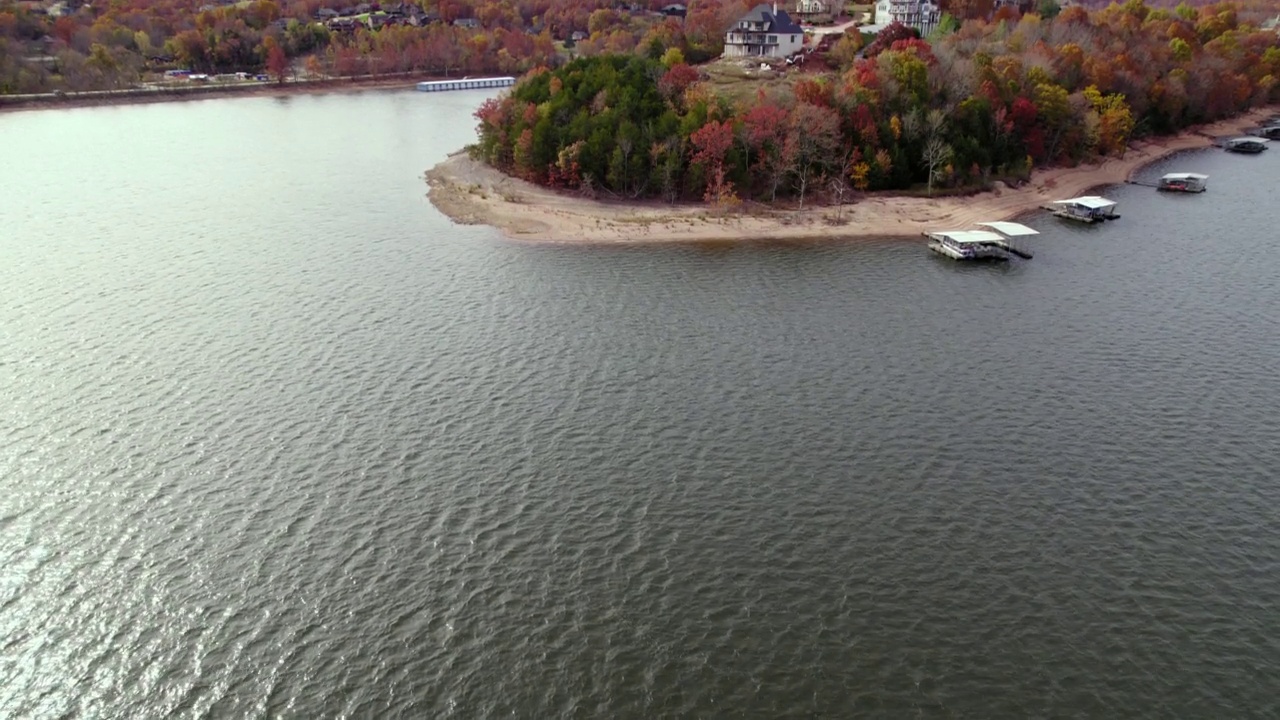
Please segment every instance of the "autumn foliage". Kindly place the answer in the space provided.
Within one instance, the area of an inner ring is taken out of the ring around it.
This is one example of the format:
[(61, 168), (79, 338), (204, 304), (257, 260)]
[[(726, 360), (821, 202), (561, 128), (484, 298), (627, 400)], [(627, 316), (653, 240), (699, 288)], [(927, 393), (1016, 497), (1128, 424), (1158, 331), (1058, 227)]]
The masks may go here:
[(1264, 13), (1232, 3), (1157, 8), (1132, 0), (1096, 11), (1073, 7), (1048, 20), (1033, 14), (994, 22), (970, 21), (951, 34), (927, 42), (907, 27), (891, 26), (862, 54), (840, 54), (836, 73), (800, 75), (783, 94), (760, 91), (747, 100), (722, 97), (683, 65), (664, 66), (646, 54), (582, 59), (518, 84), (511, 94), (482, 108), (475, 155), (500, 168), (546, 183), (627, 197), (655, 196), (723, 203), (725, 198), (792, 199), (800, 203), (816, 193), (843, 199), (846, 190), (918, 189), (923, 192), (985, 185), (997, 179), (1018, 183), (1036, 164), (1071, 164), (1125, 152), (1134, 136), (1172, 132), (1189, 125), (1216, 120), (1280, 98), (1280, 39), (1274, 31), (1259, 29)]
[[(276, 79), (301, 73), (308, 76), (378, 76), (397, 73), (449, 76), (473, 73), (519, 74), (540, 66), (557, 66), (565, 57), (557, 42), (569, 43), (575, 56), (633, 52), (656, 58), (674, 48), (689, 62), (703, 61), (721, 53), (724, 29), (746, 8), (746, 0), (700, 0), (686, 18), (669, 17), (657, 11), (669, 2), (651, 0), (625, 8), (612, 0), (417, 0), (378, 3), (361, 0), (153, 0), (63, 0), (68, 12), (56, 17), (48, 11), (54, 0), (0, 0), (0, 94), (132, 87), (174, 68), (200, 73), (267, 72)], [(587, 35), (574, 44), (575, 34)]]

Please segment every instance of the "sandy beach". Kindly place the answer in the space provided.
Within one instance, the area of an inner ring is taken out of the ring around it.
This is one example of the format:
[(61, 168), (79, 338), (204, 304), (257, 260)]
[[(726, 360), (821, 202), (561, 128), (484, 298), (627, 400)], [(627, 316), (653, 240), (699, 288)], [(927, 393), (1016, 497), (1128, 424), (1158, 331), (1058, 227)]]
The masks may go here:
[(1215, 137), (1236, 134), (1257, 125), (1280, 108), (1274, 106), (1260, 108), (1235, 118), (1189, 129), (1180, 134), (1134, 142), (1123, 158), (1108, 158), (1099, 163), (1034, 171), (1029, 182), (1013, 190), (1000, 184), (993, 190), (963, 197), (924, 198), (896, 196), (890, 193), (869, 193), (842, 207), (815, 206), (799, 211), (748, 203), (736, 212), (720, 216), (704, 205), (600, 201), (563, 193), (509, 177), (458, 152), (425, 173), (432, 204), (457, 223), (491, 225), (511, 238), (529, 242), (554, 243), (720, 242), (772, 240), (833, 240), (859, 238), (917, 237), (930, 230), (971, 229), (978, 222), (1014, 219), (1047, 203), (1087, 193), (1091, 189), (1123, 183), (1144, 166), (1179, 151), (1210, 147)]

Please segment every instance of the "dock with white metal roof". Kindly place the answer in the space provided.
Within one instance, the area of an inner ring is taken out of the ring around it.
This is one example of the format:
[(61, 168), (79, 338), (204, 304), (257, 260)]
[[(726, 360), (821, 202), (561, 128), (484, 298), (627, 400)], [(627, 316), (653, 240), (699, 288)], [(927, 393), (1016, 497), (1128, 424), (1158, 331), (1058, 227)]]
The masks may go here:
[(1056, 216), (1088, 223), (1101, 222), (1107, 220), (1119, 219), (1120, 215), (1115, 212), (1116, 202), (1100, 196), (1081, 196), (1057, 201), (1042, 207)]
[(1015, 245), (1012, 239), (1037, 235), (1038, 231), (1019, 223), (1000, 221), (977, 223), (979, 227), (989, 228), (981, 230), (954, 230), (925, 232), (924, 235), (929, 238), (929, 247), (934, 251), (957, 260), (1007, 260), (1011, 254), (1028, 259), (1033, 257), (1030, 252)]

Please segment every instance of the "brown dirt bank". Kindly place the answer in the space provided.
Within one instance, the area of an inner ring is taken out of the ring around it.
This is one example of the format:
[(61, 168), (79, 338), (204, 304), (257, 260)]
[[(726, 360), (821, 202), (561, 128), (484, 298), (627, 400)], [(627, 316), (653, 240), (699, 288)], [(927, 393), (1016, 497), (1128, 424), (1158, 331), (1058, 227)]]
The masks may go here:
[(442, 78), (423, 75), (408, 76), (344, 78), (290, 82), (283, 84), (250, 82), (233, 84), (190, 85), (152, 89), (133, 89), (113, 91), (89, 91), (77, 93), (6, 96), (0, 94), (0, 112), (26, 110), (33, 110), (182, 101), (223, 97), (278, 96), (373, 89), (412, 88), (417, 82)]
[(968, 229), (978, 222), (1012, 219), (1049, 202), (1086, 193), (1096, 187), (1123, 183), (1140, 168), (1175, 152), (1211, 146), (1213, 137), (1238, 133), (1277, 112), (1277, 107), (1263, 107), (1229, 120), (1189, 129), (1179, 134), (1132, 143), (1124, 157), (1071, 168), (1052, 168), (1034, 171), (1031, 181), (1015, 190), (1005, 187), (964, 197), (925, 198), (896, 196), (886, 193), (868, 194), (842, 208), (839, 220), (834, 206), (812, 207), (798, 212), (748, 203), (741, 212), (720, 216), (703, 205), (600, 201), (555, 191), (510, 177), (468, 157), (465, 152), (457, 152), (425, 173), (431, 202), (444, 214), (460, 224), (487, 224), (518, 240), (548, 243), (616, 243), (790, 240), (828, 240), (858, 238), (916, 237), (929, 230)]

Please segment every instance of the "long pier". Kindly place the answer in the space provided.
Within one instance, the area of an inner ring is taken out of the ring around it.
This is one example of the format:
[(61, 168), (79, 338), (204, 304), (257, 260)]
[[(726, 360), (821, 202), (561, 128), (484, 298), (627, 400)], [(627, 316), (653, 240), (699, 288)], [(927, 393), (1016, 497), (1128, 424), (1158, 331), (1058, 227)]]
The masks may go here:
[(417, 83), (416, 89), (420, 91), (431, 92), (454, 90), (464, 90), (488, 88), (509, 87), (514, 85), (516, 81), (515, 77), (504, 76), (500, 77), (472, 78), (463, 78), (455, 80), (426, 81)]

